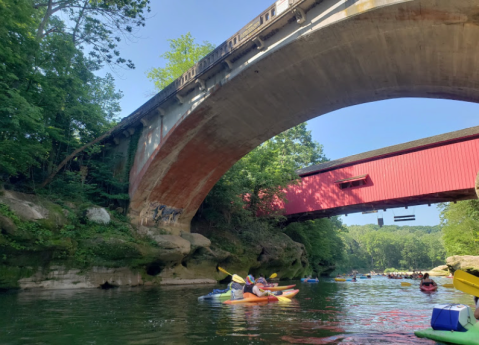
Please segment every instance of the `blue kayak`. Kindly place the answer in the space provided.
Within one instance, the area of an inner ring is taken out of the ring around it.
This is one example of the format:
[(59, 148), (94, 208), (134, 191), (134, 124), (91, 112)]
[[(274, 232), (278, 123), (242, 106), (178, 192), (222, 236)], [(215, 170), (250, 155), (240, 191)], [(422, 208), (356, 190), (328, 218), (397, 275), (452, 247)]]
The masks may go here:
[(307, 282), (312, 283), (319, 282), (319, 280), (317, 279), (309, 279), (303, 278), (302, 277), (301, 282)]

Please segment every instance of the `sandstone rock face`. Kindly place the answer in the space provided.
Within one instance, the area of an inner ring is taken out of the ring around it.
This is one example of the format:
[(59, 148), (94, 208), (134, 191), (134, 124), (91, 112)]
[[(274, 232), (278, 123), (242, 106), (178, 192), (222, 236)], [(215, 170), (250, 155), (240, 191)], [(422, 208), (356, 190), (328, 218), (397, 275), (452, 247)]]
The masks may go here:
[(134, 286), (143, 285), (143, 281), (141, 275), (127, 268), (113, 268), (95, 267), (85, 272), (78, 269), (69, 269), (61, 266), (57, 266), (37, 272), (32, 276), (28, 278), (24, 278), (19, 280), (20, 289), (31, 289), (35, 288), (52, 289), (68, 289), (91, 288), (98, 288), (107, 283), (112, 286)]
[(111, 220), (109, 213), (103, 208), (99, 207), (94, 207), (87, 209), (86, 216), (89, 221), (100, 224), (109, 224)]
[(0, 231), (10, 235), (15, 235), (17, 228), (13, 221), (6, 217), (2, 215), (0, 215)]
[[(19, 280), (19, 285), (21, 289), (35, 289), (39, 288), (46, 289), (71, 289), (94, 288), (100, 288), (106, 285), (112, 287), (127, 286), (155, 285), (147, 280), (145, 281), (140, 273), (125, 267), (118, 268), (93, 267), (86, 271), (77, 269), (72, 269), (61, 266), (53, 266), (39, 271), (30, 277)], [(216, 279), (200, 278), (198, 279), (164, 279), (159, 281), (159, 285), (182, 285), (205, 284), (216, 284)]]
[(9, 206), (12, 211), (20, 218), (27, 221), (33, 221), (48, 218), (49, 214), (49, 210), (38, 203), (39, 199), (35, 196), (26, 194), (9, 191), (5, 191), (3, 196), (0, 198), (0, 202), (4, 203)]
[(442, 266), (435, 267), (435, 268), (428, 272), (430, 276), (447, 276), (450, 274), (449, 269), (447, 265), (440, 265)]
[(274, 240), (267, 239), (259, 241), (257, 250), (258, 252), (256, 267), (252, 267), (252, 271), (254, 275), (262, 274), (267, 275), (277, 271), (280, 278), (292, 278), (300, 275), (304, 269), (308, 264), (308, 261), (304, 245), (294, 241), (285, 234), (280, 233), (275, 236)]
[(474, 275), (479, 276), (479, 256), (472, 256), (469, 255), (465, 256), (454, 256), (446, 258), (446, 263), (448, 267), (451, 272), (455, 272), (457, 270), (462, 270), (466, 272)]
[(171, 235), (157, 235), (152, 237), (158, 244), (161, 248), (173, 250), (177, 251), (184, 256), (190, 253), (191, 247), (191, 243), (183, 238), (179, 236)]
[(17, 217), (24, 221), (35, 221), (40, 223), (51, 230), (59, 229), (60, 228), (67, 223), (67, 218), (62, 208), (58, 205), (43, 199), (37, 196), (33, 195), (10, 191), (4, 191), (0, 198), (0, 203), (6, 204)]
[(202, 235), (197, 233), (181, 232), (181, 237), (190, 242), (191, 243), (192, 251), (196, 250), (198, 248), (207, 248), (211, 246), (211, 242), (209, 239)]
[(160, 285), (195, 285), (202, 284), (200, 285), (207, 284), (216, 284), (217, 282), (216, 280), (212, 279), (163, 279), (160, 283)]

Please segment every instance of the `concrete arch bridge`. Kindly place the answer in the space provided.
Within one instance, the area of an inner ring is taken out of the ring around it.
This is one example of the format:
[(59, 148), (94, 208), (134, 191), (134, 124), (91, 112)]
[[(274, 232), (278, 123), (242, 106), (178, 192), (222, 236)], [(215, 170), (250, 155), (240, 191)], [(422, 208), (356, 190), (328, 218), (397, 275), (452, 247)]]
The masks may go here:
[(188, 230), (191, 219), (207, 194), (221, 176), (238, 160), (261, 143), (275, 135), (302, 122), (337, 109), (367, 102), (403, 97), (439, 98), (475, 102), (479, 102), (479, 1), (473, 0), (279, 0), (239, 31), (168, 87), (156, 95), (123, 121), (110, 139), (118, 151), (127, 152), (130, 144), (138, 146), (130, 174), (130, 214), (135, 223), (149, 225), (158, 223), (176, 230)]

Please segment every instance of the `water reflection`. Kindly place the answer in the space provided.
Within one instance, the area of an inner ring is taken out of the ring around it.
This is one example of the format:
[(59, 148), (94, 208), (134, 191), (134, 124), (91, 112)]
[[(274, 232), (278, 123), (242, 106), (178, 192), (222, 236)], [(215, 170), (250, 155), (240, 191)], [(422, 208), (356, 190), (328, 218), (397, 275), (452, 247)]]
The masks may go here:
[[(216, 301), (197, 301), (197, 297), (210, 291), (212, 286), (145, 288), (102, 290), (65, 290), (20, 292), (0, 294), (0, 344), (203, 344), (261, 344), (265, 343), (294, 344), (435, 344), (435, 342), (416, 338), (412, 333), (418, 329), (428, 327), (433, 305), (437, 303), (461, 303), (472, 305), (471, 297), (452, 289), (440, 288), (436, 293), (426, 294), (420, 292), (418, 286), (402, 287), (398, 281), (375, 277), (369, 280), (361, 280), (355, 283), (337, 283), (331, 280), (324, 280), (317, 284), (297, 283), (301, 291), (291, 303), (266, 303), (246, 305), (224, 305)], [(450, 283), (450, 279), (436, 279), (439, 284)]]

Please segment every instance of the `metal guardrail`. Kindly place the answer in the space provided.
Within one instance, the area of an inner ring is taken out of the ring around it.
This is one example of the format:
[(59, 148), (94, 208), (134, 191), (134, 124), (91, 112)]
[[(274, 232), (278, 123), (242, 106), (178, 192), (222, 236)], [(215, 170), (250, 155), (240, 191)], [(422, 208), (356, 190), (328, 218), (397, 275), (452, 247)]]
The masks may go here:
[[(172, 96), (194, 83), (219, 63), (227, 63), (231, 68), (231, 63), (235, 61), (235, 53), (246, 44), (256, 40), (256, 45), (262, 45), (262, 40), (257, 38), (268, 28), (282, 18), (289, 14), (302, 3), (309, 0), (278, 0), (223, 43), (193, 66), (180, 77), (158, 93), (130, 115), (122, 119), (118, 127), (114, 132), (125, 129), (126, 127), (140, 119), (170, 98)], [(269, 38), (272, 34), (262, 38), (264, 39)], [(322, 0), (314, 0), (318, 3)]]

